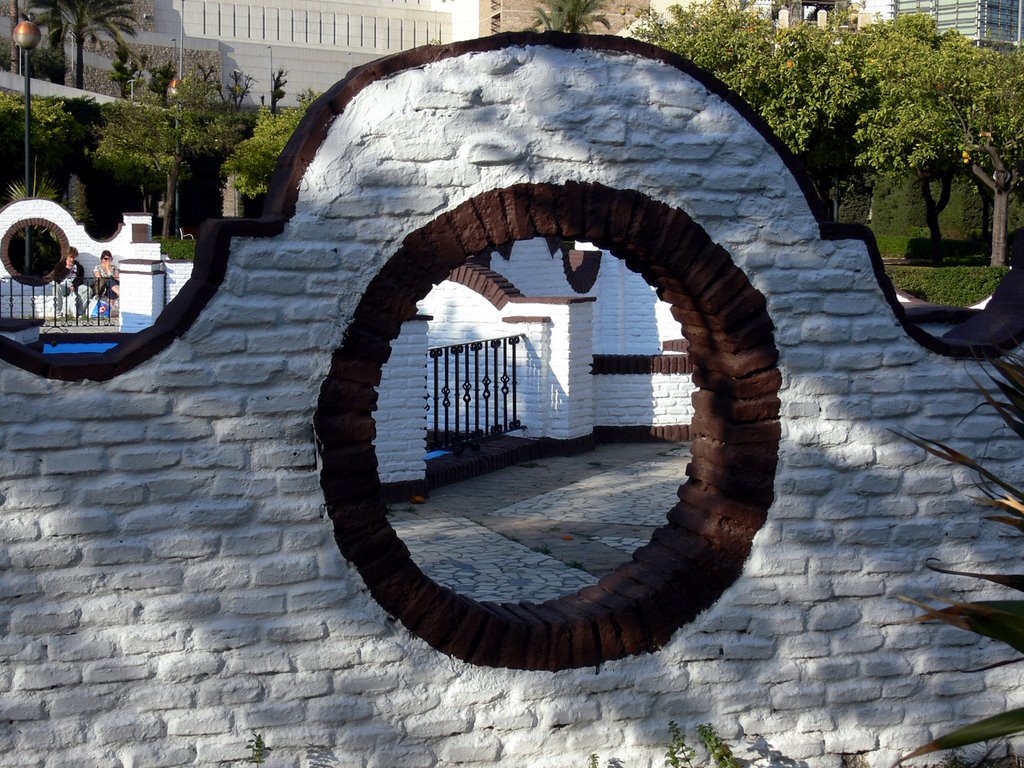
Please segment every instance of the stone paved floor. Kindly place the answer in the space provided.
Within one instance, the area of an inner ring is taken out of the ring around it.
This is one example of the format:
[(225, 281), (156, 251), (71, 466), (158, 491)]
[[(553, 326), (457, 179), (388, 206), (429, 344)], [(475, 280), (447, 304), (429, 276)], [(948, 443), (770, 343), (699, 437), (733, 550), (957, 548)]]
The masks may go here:
[(478, 600), (538, 602), (573, 592), (595, 581), (628, 560), (633, 551), (648, 540), (675, 502), (689, 456), (687, 445), (653, 443), (598, 446), (597, 451), (570, 458), (550, 458), (525, 463), (435, 491), (424, 504), (401, 503), (389, 507), (391, 522), (421, 568), (434, 579)]

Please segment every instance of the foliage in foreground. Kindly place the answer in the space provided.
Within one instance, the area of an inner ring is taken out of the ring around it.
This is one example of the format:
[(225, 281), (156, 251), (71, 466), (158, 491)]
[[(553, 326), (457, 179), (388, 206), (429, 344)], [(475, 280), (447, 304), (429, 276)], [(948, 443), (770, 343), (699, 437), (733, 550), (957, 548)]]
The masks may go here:
[[(697, 733), (708, 755), (711, 765), (715, 768), (740, 768), (741, 764), (733, 754), (731, 749), (721, 738), (712, 724), (706, 723), (697, 727)], [(685, 736), (675, 721), (669, 721), (670, 741), (665, 755), (664, 764), (666, 768), (697, 768), (697, 751), (686, 742)], [(600, 758), (595, 752), (589, 756), (588, 768), (600, 768)], [(613, 761), (608, 763), (618, 765), (618, 761)]]
[[(909, 599), (925, 612), (917, 621), (939, 621), (1003, 643), (1019, 654), (1024, 653), (1024, 600), (1007, 600), (967, 602), (946, 598), (946, 607), (937, 607)], [(979, 461), (940, 442), (915, 435), (905, 435), (909, 440), (942, 460), (968, 469), (978, 477), (977, 487), (981, 494), (975, 500), (992, 514), (984, 517), (1024, 533), (1024, 487), (1011, 483), (988, 469)], [(1017, 436), (1024, 439), (1024, 355), (1015, 352), (1000, 359), (989, 360), (989, 376), (997, 390), (993, 391), (980, 387), (983, 398)], [(905, 756), (901, 761), (942, 749), (951, 749), (1018, 733), (1024, 731), (1024, 708), (1020, 708), (980, 720), (941, 736)], [(1024, 593), (1024, 574), (994, 574), (952, 570), (929, 564), (931, 570), (994, 583)], [(1023, 660), (1018, 657), (1000, 663), (1007, 664)]]
[(886, 265), (886, 272), (896, 288), (918, 298), (937, 304), (964, 307), (971, 306), (990, 296), (1009, 271), (1009, 267), (978, 267), (962, 266), (940, 267), (911, 267)]

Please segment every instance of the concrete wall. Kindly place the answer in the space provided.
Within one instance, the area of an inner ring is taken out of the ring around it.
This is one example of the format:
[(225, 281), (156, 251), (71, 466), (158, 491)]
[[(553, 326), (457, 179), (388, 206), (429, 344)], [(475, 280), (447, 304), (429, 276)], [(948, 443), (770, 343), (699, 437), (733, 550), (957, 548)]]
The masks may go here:
[[(58, 381), (6, 364), (0, 372), (1, 436), (7, 449), (0, 459), (0, 747), (10, 765), (184, 766), (238, 763), (253, 729), (263, 733), (279, 766), (578, 766), (593, 752), (635, 768), (662, 765), (669, 719), (687, 728), (711, 721), (748, 757), (776, 754), (813, 766), (890, 765), (898, 754), (967, 719), (1022, 705), (1021, 672), (1016, 666), (969, 675), (959, 671), (1001, 658), (970, 634), (905, 624), (915, 611), (897, 597), (943, 592), (963, 583), (923, 570), (926, 556), (994, 571), (1019, 564), (1019, 552), (979, 521), (968, 477), (926, 458), (891, 431), (912, 430), (988, 456), (994, 468), (1019, 478), (1020, 449), (988, 412), (975, 410), (975, 365), (934, 354), (905, 335), (874, 279), (863, 241), (825, 238), (802, 190), (778, 153), (738, 110), (685, 70), (623, 50), (592, 50), (592, 42), (567, 50), (543, 46), (501, 48), (422, 63), (365, 85), (334, 120), (301, 183), (296, 212), (278, 236), (235, 238), (225, 279), (195, 322), (179, 327), (174, 343), (108, 381)], [(365, 288), (407, 236), (465, 202), (515, 183), (583, 181), (634, 191), (690, 214), (765, 296), (780, 359), (781, 435), (774, 501), (737, 579), (712, 606), (674, 633), (661, 650), (549, 673), (475, 665), (438, 652), (381, 608), (354, 566), (340, 554), (327, 520), (311, 427), (321, 388)]]

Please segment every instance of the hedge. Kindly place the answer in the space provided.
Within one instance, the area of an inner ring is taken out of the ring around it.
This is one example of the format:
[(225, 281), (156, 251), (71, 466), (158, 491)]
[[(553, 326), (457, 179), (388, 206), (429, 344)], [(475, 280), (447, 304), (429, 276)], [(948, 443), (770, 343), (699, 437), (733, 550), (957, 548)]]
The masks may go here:
[(193, 261), (195, 256), (195, 250), (196, 242), (193, 238), (178, 240), (176, 239), (164, 240), (158, 238), (161, 245), (161, 251), (168, 256), (169, 259), (174, 260)]
[(961, 266), (941, 267), (914, 267), (886, 265), (885, 271), (897, 288), (911, 295), (933, 303), (955, 306), (970, 306), (990, 296), (1009, 270), (1007, 267), (984, 266), (980, 267)]
[[(883, 259), (894, 259), (924, 261), (931, 261), (931, 244), (928, 238), (885, 235), (877, 235), (876, 240)], [(942, 240), (943, 262), (964, 263), (982, 265), (987, 264), (989, 259), (988, 245), (982, 241), (968, 240)]]

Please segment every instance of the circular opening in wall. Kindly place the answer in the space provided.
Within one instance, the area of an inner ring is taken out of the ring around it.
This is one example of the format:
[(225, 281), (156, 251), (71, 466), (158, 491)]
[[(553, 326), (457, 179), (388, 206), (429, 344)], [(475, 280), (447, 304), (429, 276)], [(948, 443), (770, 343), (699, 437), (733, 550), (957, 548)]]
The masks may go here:
[(14, 277), (35, 278), (45, 278), (53, 272), (67, 246), (67, 242), (62, 233), (52, 228), (36, 225), (24, 225), (10, 230), (3, 243), (3, 260), (9, 271)]
[[(634, 193), (591, 184), (522, 185), (478, 196), (409, 236), (367, 288), (322, 388), (315, 426), (322, 445), (322, 485), (341, 551), (360, 571), (377, 602), (435, 648), (475, 664), (532, 669), (559, 669), (588, 666), (661, 647), (674, 631), (716, 601), (739, 574), (772, 500), (780, 431), (777, 356), (765, 301), (731, 259), (686, 213)], [(693, 372), (692, 458), (663, 523), (627, 562), (589, 586), (540, 602), (501, 602), (475, 599), (442, 585), (423, 572), (388, 519), (374, 443), (382, 416), (376, 389), (404, 324), (418, 316), (417, 303), (455, 270), (501, 244), (540, 236), (589, 241), (619, 259), (656, 289), (683, 328)]]
[[(378, 472), (389, 507), (387, 518), (428, 578), (476, 600), (539, 602), (572, 593), (614, 572), (665, 523), (687, 465), (692, 378), (678, 323), (645, 280), (613, 257), (583, 292), (564, 268), (564, 255), (541, 238), (519, 242), (457, 268), (419, 303), (420, 321), (405, 323), (383, 372), (376, 415)], [(582, 243), (588, 253), (598, 263), (602, 252)]]

